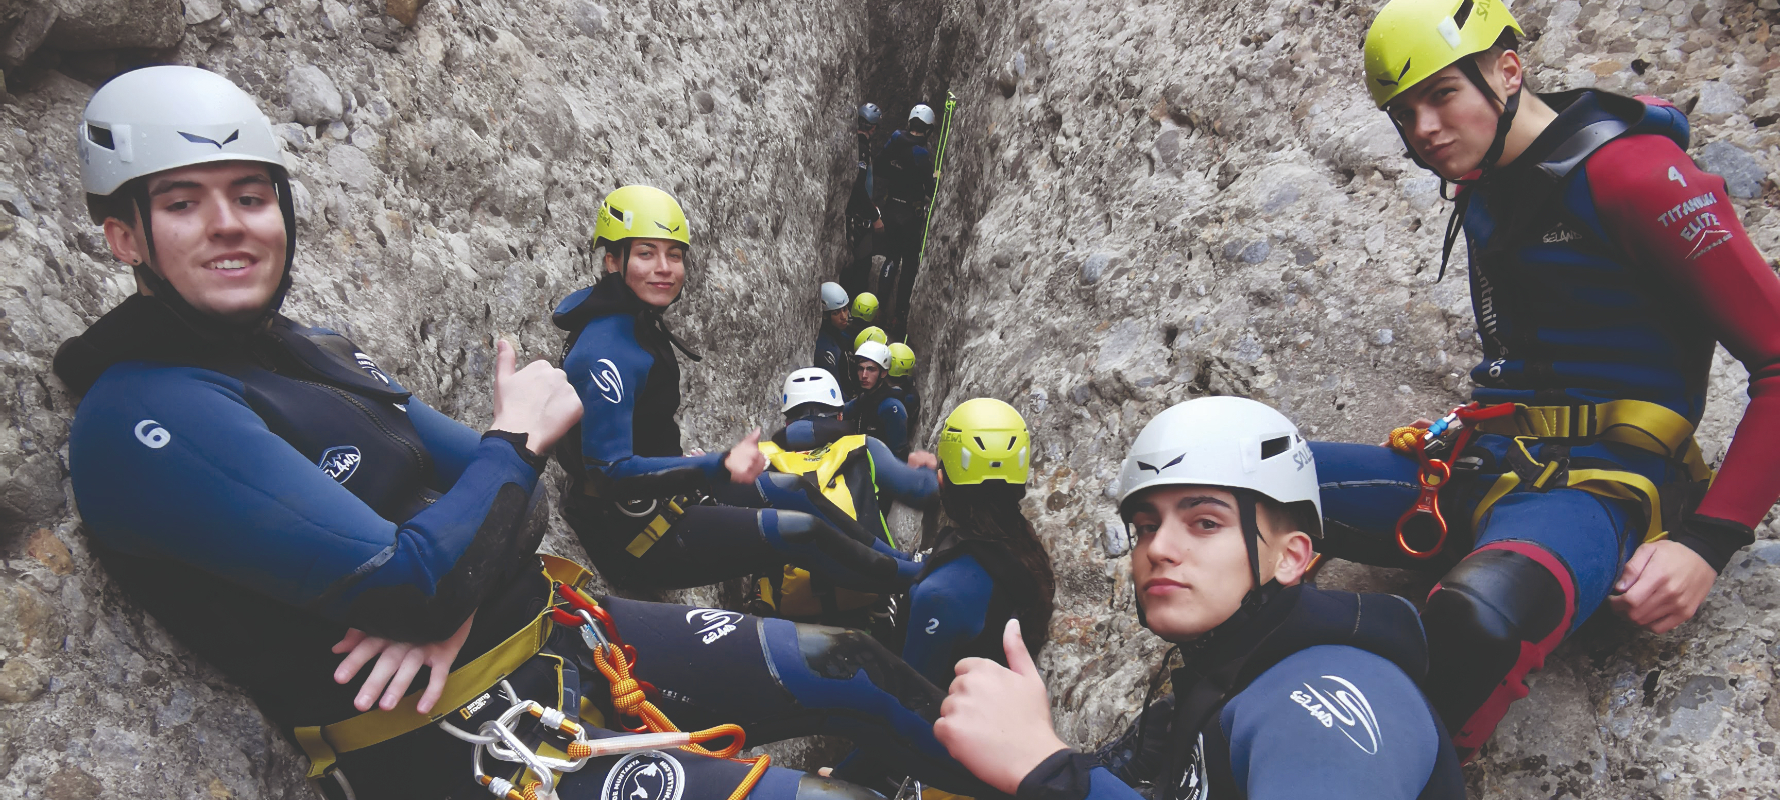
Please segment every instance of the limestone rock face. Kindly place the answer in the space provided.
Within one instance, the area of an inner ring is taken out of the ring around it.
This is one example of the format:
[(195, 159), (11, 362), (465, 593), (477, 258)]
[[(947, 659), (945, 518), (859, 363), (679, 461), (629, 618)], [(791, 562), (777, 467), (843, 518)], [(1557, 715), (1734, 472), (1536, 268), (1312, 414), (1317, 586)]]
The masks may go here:
[[(1388, 119), (1373, 109), (1361, 84), (1360, 40), (1377, 4), (1323, 1), (1102, 3), (988, 0), (947, 4), (933, 40), (953, 65), (922, 86), (930, 103), (949, 89), (960, 98), (911, 328), (933, 424), (964, 398), (986, 395), (1012, 401), (1034, 426), (1035, 470), (1026, 505), (1058, 566), (1060, 604), (1043, 661), (1064, 740), (1094, 747), (1124, 730), (1164, 644), (1136, 625), (1127, 558), (1108, 558), (1100, 534), (1117, 523), (1109, 493), (1123, 452), (1147, 419), (1169, 405), (1206, 394), (1247, 394), (1282, 409), (1310, 435), (1337, 441), (1380, 442), (1392, 426), (1442, 413), (1465, 400), (1478, 352), (1461, 243), (1444, 281), (1434, 282), (1449, 204), (1439, 198), (1440, 181), (1412, 165)], [(1776, 778), (1773, 649), (1780, 623), (1769, 589), (1778, 578), (1771, 523), (1756, 548), (1735, 560), (1696, 619), (1663, 637), (1640, 633), (1605, 611), (1552, 657), (1469, 774), (1473, 797), (1761, 797)], [(1780, 162), (1775, 51), (1766, 31), (1776, 14), (1741, 3), (1520, 0), (1512, 9), (1530, 36), (1527, 51), (1540, 90), (1586, 87), (1666, 97), (1695, 113), (1691, 154), (1738, 185), (1736, 204), (1759, 249), (1780, 257), (1780, 225), (1770, 173)], [(1746, 402), (1744, 370), (1720, 350), (1702, 442), (1719, 459)], [(1433, 577), (1332, 564), (1322, 584), (1425, 596)]]
[[(1033, 424), (1036, 470), (1027, 505), (1057, 564), (1060, 606), (1044, 660), (1063, 738), (1084, 747), (1109, 739), (1132, 718), (1161, 643), (1138, 627), (1109, 488), (1126, 444), (1156, 411), (1193, 396), (1242, 393), (1274, 404), (1318, 438), (1375, 442), (1392, 426), (1461, 403), (1478, 356), (1461, 247), (1444, 281), (1433, 283), (1447, 211), (1439, 181), (1405, 160), (1395, 132), (1360, 87), (1359, 39), (1377, 4), (1316, 0), (883, 0), (875, 2), (362, 0), (0, 0), (0, 388), (0, 797), (306, 798), (302, 756), (268, 727), (248, 699), (123, 596), (91, 557), (68, 486), (66, 434), (76, 401), (48, 371), (54, 348), (134, 290), (82, 206), (73, 129), (92, 88), (122, 69), (148, 62), (198, 63), (233, 78), (261, 101), (286, 149), (303, 232), (289, 315), (346, 333), (419, 397), (471, 425), (486, 425), (494, 337), (510, 336), (527, 358), (557, 358), (563, 337), (547, 321), (555, 301), (596, 277), (589, 240), (599, 197), (622, 183), (649, 182), (681, 197), (696, 237), (689, 288), (669, 320), (707, 361), (683, 364), (685, 445), (721, 451), (756, 424), (772, 428), (778, 380), (808, 360), (816, 326), (815, 288), (843, 258), (841, 214), (853, 174), (852, 107), (870, 99), (899, 121), (913, 103), (959, 98), (911, 327), (926, 408), (917, 446), (931, 447), (947, 409), (974, 395), (1010, 400)], [(1603, 614), (1558, 651), (1469, 774), (1475, 797), (1766, 797), (1777, 777), (1780, 550), (1772, 524), (1729, 568), (1698, 618), (1667, 636), (1644, 635)], [(1521, 0), (1515, 4), (1541, 89), (1587, 86), (1667, 97), (1693, 113), (1695, 158), (1726, 175), (1746, 227), (1767, 255), (1780, 255), (1774, 177), (1780, 170), (1780, 61), (1768, 34), (1780, 18), (1771, 0)], [(1743, 369), (1721, 351), (1702, 442), (1719, 459), (1745, 401)], [(1431, 578), (1335, 563), (1323, 582), (1425, 594)], [(559, 524), (547, 548), (580, 555)], [(717, 590), (671, 596), (716, 603)]]

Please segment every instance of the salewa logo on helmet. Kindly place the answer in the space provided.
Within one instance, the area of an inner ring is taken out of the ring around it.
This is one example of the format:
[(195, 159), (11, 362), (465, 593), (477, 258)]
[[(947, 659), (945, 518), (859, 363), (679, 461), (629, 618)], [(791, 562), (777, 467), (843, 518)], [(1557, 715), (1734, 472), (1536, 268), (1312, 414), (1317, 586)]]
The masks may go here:
[(1141, 461), (1136, 461), (1137, 465), (1140, 470), (1148, 470), (1160, 474), (1160, 472), (1172, 467), (1182, 462), (1187, 453), (1183, 452), (1168, 463), (1159, 468)]
[(187, 140), (194, 143), (210, 144), (216, 146), (219, 150), (225, 145), (235, 141), (239, 138), (239, 129), (230, 134), (220, 142), (210, 138), (180, 131), (180, 135)]
[(1375, 755), (1382, 740), (1377, 717), (1364, 694), (1352, 683), (1338, 676), (1326, 675), (1322, 679), (1335, 682), (1340, 688), (1325, 687), (1327, 694), (1305, 682), (1303, 691), (1293, 691), (1289, 698), (1307, 710), (1311, 716), (1326, 728), (1335, 728), (1339, 722), (1339, 731), (1365, 753)]
[(624, 388), (621, 375), (612, 361), (602, 358), (597, 361), (604, 369), (590, 372), (594, 385), (601, 393), (602, 398), (609, 402), (616, 404), (621, 402), (623, 398)]
[(665, 225), (658, 221), (652, 221), (656, 226), (662, 230), (669, 233), (677, 233), (681, 229), (679, 225), (671, 227)]
[(694, 609), (686, 613), (686, 619), (688, 623), (702, 626), (697, 632), (704, 644), (710, 644), (737, 630), (743, 615), (737, 612), (718, 609)]
[(1394, 80), (1386, 74), (1375, 77), (1375, 80), (1382, 86), (1397, 87), (1405, 74), (1409, 71), (1412, 59), (1406, 59), (1404, 66)]
[(357, 447), (348, 445), (330, 448), (322, 454), (317, 463), (325, 474), (343, 484), (352, 476), (362, 461), (362, 455)]

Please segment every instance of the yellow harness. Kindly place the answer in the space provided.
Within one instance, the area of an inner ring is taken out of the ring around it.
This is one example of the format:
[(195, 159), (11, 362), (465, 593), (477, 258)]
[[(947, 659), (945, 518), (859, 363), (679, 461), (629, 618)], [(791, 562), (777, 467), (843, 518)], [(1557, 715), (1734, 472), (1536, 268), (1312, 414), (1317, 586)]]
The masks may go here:
[[(1640, 504), (1646, 515), (1645, 542), (1664, 538), (1690, 502), (1687, 494), (1709, 484), (1714, 476), (1693, 436), (1695, 427), (1673, 410), (1657, 404), (1632, 400), (1570, 406), (1529, 406), (1516, 404), (1514, 414), (1477, 422), (1477, 432), (1512, 437), (1514, 445), (1509, 451), (1510, 470), (1499, 475), (1471, 516), (1474, 529), (1497, 500), (1523, 484), (1539, 492), (1571, 487), (1603, 497)], [(1663, 457), (1682, 470), (1686, 479), (1660, 487), (1644, 476), (1629, 470), (1571, 466), (1565, 450), (1552, 458), (1550, 445), (1579, 446), (1607, 442), (1628, 446)], [(1548, 460), (1542, 462), (1532, 456), (1530, 445), (1546, 445)]]

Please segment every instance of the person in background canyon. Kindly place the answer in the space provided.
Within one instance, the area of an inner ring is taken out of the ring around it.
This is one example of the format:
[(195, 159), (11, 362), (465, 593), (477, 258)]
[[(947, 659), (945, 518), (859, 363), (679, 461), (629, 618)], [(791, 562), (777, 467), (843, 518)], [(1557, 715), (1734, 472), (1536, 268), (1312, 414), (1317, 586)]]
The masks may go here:
[(1009, 621), (1001, 638), (1007, 667), (980, 657), (960, 661), (934, 732), (956, 758), (987, 784), (1023, 800), (1161, 800), (1347, 798), (1370, 800), (1445, 800), (1464, 797), (1464, 777), (1439, 721), (1417, 685), (1426, 663), (1426, 648), (1413, 605), (1396, 596), (1326, 591), (1301, 583), (1320, 529), (1317, 468), (1307, 444), (1287, 418), (1261, 403), (1235, 397), (1208, 397), (1181, 403), (1159, 414), (1139, 433), (1118, 473), (1119, 513), (1134, 538), (1131, 566), (1139, 623), (1181, 648), (1185, 665), (1172, 673), (1174, 696), (1147, 708), (1127, 735), (1102, 758), (1072, 750), (1055, 734), (1045, 685), (1023, 640), (1020, 620)]
[(853, 294), (864, 292), (868, 287), (873, 256), (879, 254), (879, 237), (885, 228), (883, 216), (875, 200), (873, 159), (870, 151), (872, 138), (883, 116), (879, 106), (868, 102), (859, 107), (855, 122), (857, 161), (856, 173), (846, 209), (846, 230), (849, 246), (849, 256), (843, 266), (840, 280), (846, 291)]
[[(1429, 692), (1463, 756), (1470, 757), (1487, 741), (1511, 702), (1527, 694), (1526, 676), (1603, 603), (1650, 632), (1665, 633), (1693, 617), (1720, 573), (1780, 495), (1780, 280), (1748, 239), (1720, 177), (1703, 172), (1687, 157), (1688, 125), (1680, 110), (1657, 98), (1627, 98), (1592, 88), (1535, 95), (1518, 44), (1519, 26), (1502, 0), (1393, 0), (1381, 9), (1364, 38), (1365, 77), (1373, 102), (1392, 119), (1416, 163), (1459, 187), (1444, 252), (1463, 234), (1483, 360), (1471, 373), (1474, 404), (1428, 431), (1392, 436), (1397, 448), (1317, 442), (1329, 555), (1374, 564), (1443, 572), (1422, 613), (1430, 646)], [(1692, 436), (1705, 408), (1714, 345), (1721, 344), (1748, 368), (1750, 402), (1715, 479)]]
[(931, 136), (936, 120), (934, 110), (923, 103), (911, 109), (905, 128), (893, 132), (883, 147), (876, 164), (883, 194), (881, 207), (885, 226), (883, 232), (885, 265), (877, 288), (891, 307), (885, 325), (899, 340), (905, 333), (913, 283), (918, 272), (929, 205), (935, 191), (934, 156)]
[(824, 282), (819, 289), (822, 318), (812, 358), (813, 366), (827, 370), (842, 387), (851, 384), (848, 366), (852, 351), (849, 346), (853, 338), (850, 332), (851, 315), (847, 292), (839, 283)]
[[(867, 637), (725, 611), (584, 596), (587, 570), (536, 551), (544, 532), (537, 482), (552, 446), (581, 418), (582, 404), (563, 372), (540, 360), (519, 368), (511, 344), (496, 344), (492, 424), (482, 434), (431, 409), (347, 338), (282, 316), (298, 239), (292, 188), (276, 137), (254, 99), (221, 75), (192, 67), (161, 66), (121, 74), (92, 95), (77, 131), (87, 207), (117, 259), (132, 266), (139, 290), (57, 351), (55, 373), (81, 400), (70, 432), (68, 457), (74, 494), (93, 548), (110, 577), (183, 643), (252, 695), (262, 712), (309, 755), (314, 786), (327, 797), (436, 798), (483, 793), (472, 775), (471, 746), (434, 724), (442, 719), (471, 732), (512, 708), (503, 687), (584, 728), (588, 739), (611, 739), (649, 694), (613, 690), (586, 642), (594, 626), (553, 622), (572, 595), (601, 613), (600, 635), (623, 636), (642, 653), (632, 675), (659, 688), (661, 707), (684, 723), (741, 723), (753, 743), (826, 731), (893, 754), (926, 780), (964, 792), (988, 790), (948, 759), (930, 733), (941, 693)], [(874, 795), (837, 781), (680, 750), (648, 750), (595, 760), (556, 786), (560, 798), (601, 798), (603, 783), (648, 771), (676, 775), (675, 797), (721, 800), (746, 783), (761, 800), (864, 800)], [(530, 746), (568, 743), (524, 715), (515, 732)]]

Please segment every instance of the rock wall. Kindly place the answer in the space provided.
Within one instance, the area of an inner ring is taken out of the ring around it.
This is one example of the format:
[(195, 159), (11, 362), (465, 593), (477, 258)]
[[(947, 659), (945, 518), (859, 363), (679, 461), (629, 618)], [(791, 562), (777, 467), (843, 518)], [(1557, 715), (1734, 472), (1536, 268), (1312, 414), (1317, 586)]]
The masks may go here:
[[(1102, 535), (1117, 524), (1109, 494), (1120, 457), (1143, 423), (1168, 405), (1205, 394), (1247, 394), (1277, 406), (1316, 438), (1378, 442), (1391, 427), (1462, 403), (1478, 354), (1461, 247), (1444, 282), (1433, 282), (1447, 213), (1436, 179), (1412, 166), (1388, 120), (1372, 108), (1361, 84), (1360, 39), (1378, 4), (1317, 0), (1138, 2), (961, 0), (948, 3), (935, 40), (958, 43), (949, 85), (961, 100), (912, 325), (929, 407), (941, 411), (978, 394), (1011, 400), (1034, 427), (1036, 475), (1027, 504), (1058, 565), (1061, 604), (1043, 660), (1064, 739), (1082, 746), (1102, 743), (1133, 716), (1163, 643), (1135, 625), (1127, 559), (1106, 556)], [(1772, 793), (1780, 702), (1774, 682), (1780, 545), (1770, 522), (1756, 547), (1733, 563), (1696, 620), (1665, 636), (1645, 635), (1605, 613), (1559, 650), (1468, 775), (1474, 797), (1755, 797)], [(1534, 78), (1541, 90), (1589, 86), (1668, 97), (1692, 113), (1695, 158), (1726, 178), (1745, 225), (1767, 256), (1780, 256), (1780, 196), (1771, 177), (1780, 166), (1780, 55), (1768, 38), (1780, 17), (1773, 2), (1519, 0), (1513, 10), (1527, 30)], [(1703, 439), (1710, 458), (1720, 458), (1745, 401), (1745, 371), (1721, 350)], [(1431, 578), (1336, 563), (1323, 573), (1324, 585), (1380, 587), (1424, 597)]]
[[(362, 0), (51, 0), (48, 5), (0, 6), (0, 46), (31, 53), (4, 63), (7, 95), (0, 95), (0, 378), (6, 420), (0, 438), (0, 797), (268, 798), (310, 796), (301, 779), (305, 759), (268, 728), (245, 696), (179, 646), (116, 590), (89, 556), (66, 483), (66, 425), (76, 402), (48, 372), (54, 348), (134, 290), (84, 214), (74, 128), (92, 88), (122, 68), (145, 62), (189, 63), (219, 70), (257, 95), (284, 141), (297, 192), (303, 238), (287, 314), (347, 333), (424, 400), (473, 425), (487, 424), (494, 337), (511, 336), (527, 358), (559, 357), (563, 335), (548, 323), (554, 302), (596, 277), (589, 242), (599, 197), (622, 183), (650, 182), (681, 197), (697, 238), (688, 290), (670, 319), (707, 362), (685, 365), (685, 444), (722, 450), (753, 426), (775, 422), (778, 381), (807, 358), (815, 330), (814, 287), (841, 254), (835, 238), (852, 170), (850, 123), (866, 58), (866, 13), (850, 3), (554, 1), (527, 4), (433, 0), (410, 28)], [(48, 16), (47, 33), (23, 48), (20, 33)], [(575, 555), (579, 548), (559, 531), (548, 546)]]
[[(555, 356), (561, 339), (546, 319), (553, 301), (593, 278), (588, 239), (598, 197), (621, 183), (648, 181), (682, 196), (699, 239), (689, 290), (672, 319), (708, 360), (686, 368), (686, 444), (716, 449), (771, 417), (776, 380), (806, 358), (816, 319), (807, 297), (840, 259), (839, 222), (851, 169), (850, 106), (874, 99), (896, 120), (914, 103), (961, 99), (912, 327), (931, 424), (968, 396), (1003, 396), (1027, 414), (1040, 447), (1029, 507), (1059, 567), (1061, 606), (1045, 658), (1065, 739), (1095, 745), (1132, 716), (1160, 642), (1135, 627), (1125, 560), (1105, 555), (1110, 481), (1126, 443), (1154, 412), (1204, 393), (1244, 393), (1274, 403), (1317, 436), (1358, 442), (1462, 400), (1476, 352), (1461, 258), (1443, 283), (1430, 282), (1447, 210), (1435, 180), (1415, 170), (1359, 86), (1358, 42), (1375, 2), (944, 0), (772, 3), (749, 0), (544, 0), (538, 3), (294, 0), (0, 0), (0, 386), (0, 559), (0, 797), (303, 797), (302, 757), (266, 727), (247, 700), (121, 596), (91, 560), (67, 489), (65, 439), (74, 400), (47, 371), (54, 348), (132, 290), (82, 211), (71, 131), (93, 86), (133, 64), (166, 61), (211, 66), (247, 86), (273, 115), (298, 184), (304, 237), (290, 314), (350, 334), (423, 399), (472, 424), (485, 419), (493, 337), (511, 336), (530, 357)], [(1776, 776), (1779, 544), (1766, 540), (1732, 565), (1698, 620), (1658, 638), (1603, 617), (1561, 649), (1470, 774), (1477, 797), (1765, 796)], [(1722, 173), (1764, 253), (1780, 254), (1773, 173), (1780, 167), (1775, 0), (1521, 0), (1538, 85), (1662, 94), (1691, 109), (1701, 164)], [(1720, 456), (1743, 401), (1741, 368), (1721, 353), (1705, 441)], [(1427, 577), (1334, 565), (1324, 583), (1425, 591)], [(574, 554), (560, 530), (546, 546)]]

